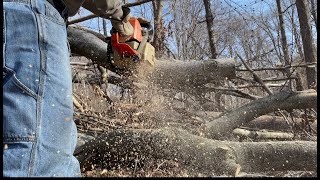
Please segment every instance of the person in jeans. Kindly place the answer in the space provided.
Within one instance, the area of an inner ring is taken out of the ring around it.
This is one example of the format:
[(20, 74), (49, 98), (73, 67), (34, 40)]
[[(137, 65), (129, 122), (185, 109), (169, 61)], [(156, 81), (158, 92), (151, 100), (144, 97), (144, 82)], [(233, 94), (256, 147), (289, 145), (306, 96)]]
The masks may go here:
[(71, 69), (69, 61), (70, 51), (68, 42), (65, 22), (67, 17), (75, 15), (81, 6), (97, 14), (111, 19), (112, 25), (119, 33), (123, 40), (129, 38), (134, 31), (128, 20), (130, 10), (122, 8), (119, 0), (46, 0), (3, 0), (3, 7), (3, 175), (13, 177), (45, 176), (49, 177), (60, 176), (81, 176), (79, 162), (73, 155), (77, 139), (77, 130), (73, 118)]

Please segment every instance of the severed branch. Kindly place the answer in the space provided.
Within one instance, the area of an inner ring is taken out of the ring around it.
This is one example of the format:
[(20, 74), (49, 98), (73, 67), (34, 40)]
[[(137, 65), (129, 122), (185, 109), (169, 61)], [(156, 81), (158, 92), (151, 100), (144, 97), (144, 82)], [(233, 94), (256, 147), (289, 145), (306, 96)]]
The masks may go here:
[(251, 72), (255, 80), (260, 83), (265, 90), (266, 90), (269, 95), (272, 95), (273, 93), (271, 91), (262, 80), (253, 70), (249, 67), (241, 56), (237, 53), (236, 54), (240, 59), (243, 63), (244, 65), (248, 70), (249, 71)]
[[(67, 25), (69, 25), (81, 22), (94, 18), (98, 17), (102, 17), (102, 15), (90, 14), (92, 15), (90, 15), (83, 17), (73, 20), (67, 22)], [(128, 3), (122, 6), (125, 7), (131, 7), (139, 5), (152, 1), (153, 0), (142, 0), (132, 3)], [(104, 16), (103, 18), (105, 18)]]

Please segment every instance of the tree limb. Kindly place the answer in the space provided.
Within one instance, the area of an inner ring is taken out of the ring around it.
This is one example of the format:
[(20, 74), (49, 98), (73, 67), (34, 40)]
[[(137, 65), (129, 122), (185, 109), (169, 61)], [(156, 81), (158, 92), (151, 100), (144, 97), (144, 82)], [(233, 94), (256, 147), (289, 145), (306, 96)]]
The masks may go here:
[[(73, 20), (67, 22), (66, 24), (69, 25), (81, 22), (94, 18), (99, 17), (99, 15), (94, 14), (90, 14), (90, 15), (83, 17)], [(129, 3), (122, 6), (124, 7), (131, 7), (139, 5), (152, 1), (153, 0), (142, 0), (140, 1), (135, 2), (133, 3)]]
[(234, 129), (262, 115), (275, 111), (279, 109), (286, 110), (298, 109), (313, 108), (317, 107), (317, 92), (312, 90), (305, 90), (307, 91), (289, 92), (285, 92), (283, 91), (276, 94), (265, 97), (251, 102), (243, 106), (223, 115), (220, 117), (215, 119), (207, 124), (207, 137), (215, 139), (225, 138), (232, 133), (233, 129)]
[(274, 94), (272, 92), (266, 85), (258, 75), (248, 66), (241, 56), (237, 53), (236, 54), (240, 59), (248, 70), (249, 71), (251, 72), (255, 80), (260, 83), (265, 90), (266, 90), (269, 95), (270, 95)]

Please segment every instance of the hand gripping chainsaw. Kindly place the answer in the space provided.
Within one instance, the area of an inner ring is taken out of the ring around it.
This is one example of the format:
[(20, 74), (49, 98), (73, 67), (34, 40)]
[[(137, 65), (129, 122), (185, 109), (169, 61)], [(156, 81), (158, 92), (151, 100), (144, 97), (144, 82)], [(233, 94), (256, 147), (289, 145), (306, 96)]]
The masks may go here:
[(119, 42), (119, 36), (118, 32), (111, 30), (111, 36), (109, 40), (109, 60), (113, 66), (117, 69), (122, 70), (130, 70), (135, 67), (139, 63), (146, 63), (152, 67), (154, 66), (155, 56), (155, 49), (150, 43), (153, 39), (153, 28), (150, 22), (144, 21), (138, 18), (133, 17), (129, 19), (130, 24), (133, 26), (134, 32), (129, 40), (125, 42)]

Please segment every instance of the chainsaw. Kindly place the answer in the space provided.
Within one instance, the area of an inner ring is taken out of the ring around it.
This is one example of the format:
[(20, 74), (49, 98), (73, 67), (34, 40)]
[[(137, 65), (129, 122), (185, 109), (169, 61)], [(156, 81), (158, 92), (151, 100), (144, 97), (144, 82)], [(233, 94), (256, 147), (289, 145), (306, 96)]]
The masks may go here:
[(119, 70), (131, 70), (139, 64), (143, 63), (147, 64), (151, 67), (155, 66), (154, 65), (155, 59), (155, 48), (150, 44), (153, 39), (153, 28), (150, 22), (139, 21), (139, 19), (133, 17), (129, 19), (130, 24), (133, 26), (134, 32), (129, 40), (123, 42), (119, 42), (119, 33), (111, 29), (111, 37), (108, 37), (109, 42), (108, 43), (108, 59), (114, 67)]

